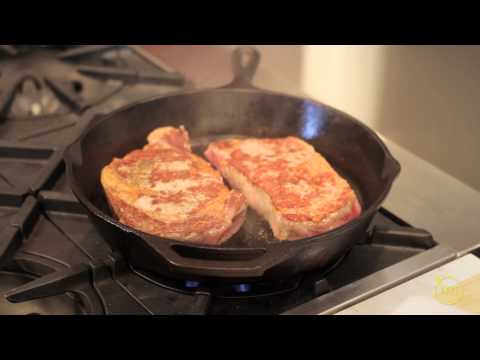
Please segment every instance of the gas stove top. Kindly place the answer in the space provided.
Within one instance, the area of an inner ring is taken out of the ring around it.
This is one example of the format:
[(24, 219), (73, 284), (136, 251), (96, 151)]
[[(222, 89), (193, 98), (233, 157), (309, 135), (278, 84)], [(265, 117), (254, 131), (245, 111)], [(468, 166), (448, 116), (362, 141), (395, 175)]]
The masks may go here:
[(61, 145), (68, 144), (77, 133), (77, 124), (91, 113), (107, 113), (134, 101), (171, 92), (188, 85), (183, 77), (155, 58), (150, 56), (140, 48), (115, 45), (97, 45), (91, 46), (57, 47), (18, 47), (8, 46), (9, 51), (0, 52), (0, 139), (40, 144)]
[[(145, 98), (177, 91), (189, 85), (182, 76), (136, 47), (118, 46), (85, 46), (35, 49), (8, 47), (0, 57), (0, 69), (19, 69), (16, 74), (29, 75), (7, 96), (3, 95), (2, 119), (0, 125), (0, 246), (0, 314), (36, 315), (67, 314), (282, 314), (334, 291), (343, 289), (370, 275), (435, 247), (436, 243), (428, 232), (414, 228), (384, 208), (378, 212), (369, 231), (345, 257), (331, 268), (275, 283), (204, 283), (159, 278), (133, 269), (120, 255), (112, 251), (96, 231), (66, 183), (62, 156), (64, 146), (70, 143), (88, 125), (95, 114), (106, 113), (124, 105)], [(50, 100), (41, 102), (46, 95)]]

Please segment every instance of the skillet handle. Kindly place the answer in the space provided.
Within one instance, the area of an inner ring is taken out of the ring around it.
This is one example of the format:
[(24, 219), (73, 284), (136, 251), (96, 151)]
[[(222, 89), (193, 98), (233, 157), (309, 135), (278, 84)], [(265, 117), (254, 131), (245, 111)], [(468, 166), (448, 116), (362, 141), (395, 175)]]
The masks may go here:
[(260, 63), (261, 56), (257, 49), (250, 47), (240, 47), (235, 49), (232, 56), (232, 67), (234, 75), (234, 80), (224, 88), (255, 88), (251, 83), (255, 74)]
[[(270, 268), (281, 263), (294, 255), (299, 249), (291, 244), (284, 244), (280, 243), (269, 246), (265, 249), (242, 249), (242, 256), (238, 257), (238, 249), (198, 247), (192, 247), (185, 244), (173, 243), (167, 240), (157, 238), (153, 236), (142, 234), (143, 239), (146, 240), (156, 253), (166, 260), (172, 271), (186, 275), (197, 276), (228, 278), (251, 278), (260, 277)], [(188, 255), (189, 250), (197, 255)], [(199, 255), (203, 252), (203, 256)]]

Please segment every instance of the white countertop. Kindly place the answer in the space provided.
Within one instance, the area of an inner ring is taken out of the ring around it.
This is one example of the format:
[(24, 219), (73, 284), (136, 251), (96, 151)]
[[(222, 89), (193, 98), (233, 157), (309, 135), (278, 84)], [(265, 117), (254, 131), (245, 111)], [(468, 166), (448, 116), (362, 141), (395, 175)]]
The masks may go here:
[[(452, 285), (480, 274), (480, 259), (475, 256), (470, 254), (456, 260), (380, 294), (337, 313), (336, 315), (468, 315), (472, 313), (463, 310), (452, 304), (444, 304), (438, 301), (434, 296), (435, 291), (440, 288), (439, 280), (444, 279), (443, 283)], [(480, 287), (479, 281), (476, 286)]]

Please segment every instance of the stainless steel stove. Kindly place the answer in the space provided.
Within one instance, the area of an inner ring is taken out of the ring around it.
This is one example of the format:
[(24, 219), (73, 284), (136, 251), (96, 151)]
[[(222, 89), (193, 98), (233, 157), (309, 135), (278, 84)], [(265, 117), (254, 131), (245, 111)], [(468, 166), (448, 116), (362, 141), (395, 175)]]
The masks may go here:
[(72, 142), (96, 114), (106, 113), (138, 100), (182, 90), (192, 85), (179, 74), (137, 46), (17, 47), (0, 46), (0, 115), (0, 314), (36, 315), (61, 314), (303, 314), (330, 313), (455, 257), (455, 251), (441, 245), (428, 231), (417, 229), (387, 208), (379, 211), (369, 231), (357, 243), (353, 250), (333, 267), (276, 283), (261, 282), (232, 284), (171, 280), (142, 273), (133, 268), (118, 254), (112, 251), (96, 231), (66, 183), (62, 158), (64, 146)]

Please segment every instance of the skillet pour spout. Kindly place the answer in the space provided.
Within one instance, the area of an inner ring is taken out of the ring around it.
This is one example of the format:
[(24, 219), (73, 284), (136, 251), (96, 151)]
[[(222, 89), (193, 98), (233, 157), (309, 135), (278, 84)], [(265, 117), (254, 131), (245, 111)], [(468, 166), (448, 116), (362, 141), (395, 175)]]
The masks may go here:
[[(74, 194), (87, 211), (95, 226), (112, 248), (122, 253), (133, 267), (168, 277), (184, 279), (220, 278), (233, 281), (246, 280), (284, 279), (305, 271), (325, 268), (337, 261), (365, 236), (368, 226), (390, 190), (400, 171), (400, 165), (377, 135), (361, 122), (349, 115), (322, 103), (305, 98), (295, 97), (256, 88), (251, 83), (260, 61), (260, 54), (254, 48), (238, 48), (233, 53), (234, 80), (222, 88), (180, 92), (135, 103), (109, 114), (94, 119), (77, 140), (66, 149), (65, 158), (68, 182)], [(147, 135), (156, 128), (164, 126), (179, 127), (183, 125), (189, 131), (193, 143), (200, 144), (192, 150), (201, 155), (209, 141), (232, 136), (249, 137), (278, 137), (295, 136), (305, 140), (324, 156), (341, 175), (347, 179), (359, 197), (363, 210), (360, 217), (330, 232), (307, 239), (277, 242), (265, 221), (249, 210), (246, 221), (238, 233), (221, 246), (211, 247), (170, 240), (142, 233), (118, 222), (110, 211), (100, 181), (100, 171), (115, 157), (120, 157), (145, 145)]]

